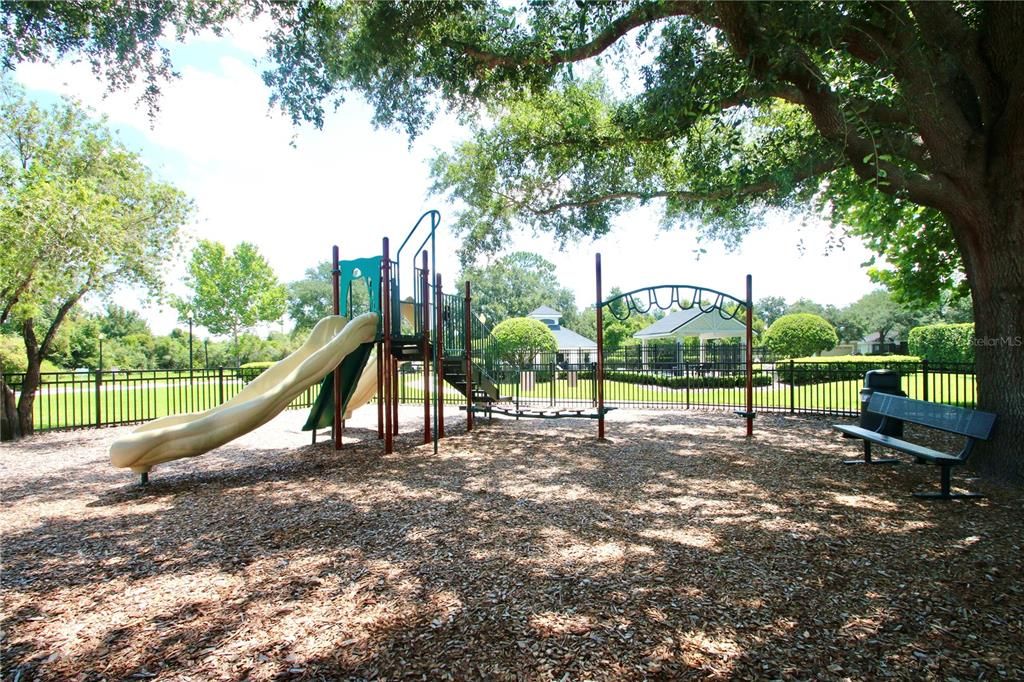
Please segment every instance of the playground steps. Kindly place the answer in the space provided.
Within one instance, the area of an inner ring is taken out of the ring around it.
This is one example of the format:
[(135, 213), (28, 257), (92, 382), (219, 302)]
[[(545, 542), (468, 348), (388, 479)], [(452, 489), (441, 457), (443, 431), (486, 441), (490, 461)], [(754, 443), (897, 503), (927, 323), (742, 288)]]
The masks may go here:
[[(508, 399), (500, 396), (498, 389), (483, 373), (479, 368), (474, 367), (473, 384), (473, 404), (501, 402)], [(445, 380), (465, 396), (467, 389), (465, 366), (463, 358), (443, 358), (443, 372)]]

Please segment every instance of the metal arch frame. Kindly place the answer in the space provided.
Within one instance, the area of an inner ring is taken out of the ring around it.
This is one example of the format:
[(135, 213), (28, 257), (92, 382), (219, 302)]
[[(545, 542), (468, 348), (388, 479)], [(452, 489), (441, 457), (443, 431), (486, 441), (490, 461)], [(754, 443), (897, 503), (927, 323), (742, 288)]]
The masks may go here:
[[(682, 310), (689, 310), (695, 307), (705, 314), (717, 310), (721, 318), (725, 320), (737, 319), (741, 311), (747, 308), (748, 302), (731, 295), (708, 287), (686, 284), (663, 284), (636, 289), (602, 301), (599, 305), (608, 308), (613, 317), (620, 321), (626, 320), (634, 313), (645, 314), (656, 307), (661, 310), (668, 310), (677, 305)], [(626, 315), (619, 316), (610, 305), (622, 299), (626, 300)], [(658, 290), (671, 289), (670, 299), (666, 305), (659, 299)], [(636, 295), (647, 292), (647, 306), (637, 304)], [(704, 293), (714, 296), (714, 302), (706, 307), (703, 301)], [(686, 303), (679, 294), (684, 291), (691, 291), (692, 295)], [(735, 303), (732, 312), (728, 312), (724, 304), (726, 299)]]
[[(745, 409), (736, 413), (746, 420), (746, 437), (752, 437), (755, 413), (753, 407), (753, 373), (752, 334), (753, 312), (752, 275), (746, 274), (746, 296), (744, 300), (717, 290), (693, 285), (660, 285), (638, 289), (604, 300), (602, 294), (602, 280), (601, 253), (595, 255), (597, 350), (597, 360), (595, 370), (598, 416), (598, 440), (605, 440), (604, 367), (603, 310), (616, 301), (626, 298), (626, 316), (620, 317), (609, 307), (613, 317), (620, 321), (627, 319), (634, 311), (642, 314), (648, 312), (655, 304), (664, 311), (676, 304), (685, 310), (697, 307), (705, 314), (717, 309), (722, 320), (736, 319), (741, 308), (745, 311), (745, 335), (746, 339), (745, 360)], [(657, 297), (656, 290), (669, 288), (673, 290), (668, 305), (663, 306)], [(642, 292), (648, 292), (648, 306), (642, 310), (636, 303), (633, 296)], [(699, 295), (704, 292), (710, 293), (717, 297), (712, 305), (705, 308)], [(692, 290), (693, 294), (688, 305), (684, 305), (678, 295), (680, 290)], [(727, 314), (722, 306), (724, 299), (730, 299), (737, 304), (731, 313)]]

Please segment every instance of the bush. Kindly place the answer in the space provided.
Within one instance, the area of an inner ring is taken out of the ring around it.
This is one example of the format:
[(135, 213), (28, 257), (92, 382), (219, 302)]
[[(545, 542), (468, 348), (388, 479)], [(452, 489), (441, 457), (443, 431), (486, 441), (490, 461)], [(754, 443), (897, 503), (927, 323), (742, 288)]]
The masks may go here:
[(908, 338), (908, 346), (911, 353), (935, 363), (973, 363), (975, 358), (974, 351), (974, 323), (963, 323), (961, 324), (937, 324), (915, 327), (910, 330)]
[(913, 356), (885, 355), (887, 356), (840, 356), (824, 358), (816, 357), (793, 358), (792, 378), (790, 374), (788, 361), (777, 363), (776, 368), (780, 382), (798, 385), (860, 379), (867, 371), (875, 369), (889, 369), (897, 371), (904, 375), (916, 373), (920, 370), (920, 358)]
[(511, 363), (521, 366), (530, 364), (535, 356), (543, 352), (553, 353), (557, 351), (557, 341), (554, 335), (546, 325), (538, 320), (527, 318), (511, 318), (500, 323), (493, 329), (492, 334), (497, 351), (502, 358)]
[[(722, 375), (700, 375), (678, 376), (622, 371), (606, 371), (605, 380), (640, 385), (646, 385), (678, 389), (689, 388), (693, 389), (710, 388), (725, 388), (744, 387), (746, 383), (745, 375), (741, 373), (734, 373)], [(772, 378), (768, 373), (754, 372), (753, 377), (753, 386), (767, 386), (772, 384)], [(591, 371), (579, 372), (579, 380), (593, 380), (595, 373)]]
[(24, 372), (27, 368), (27, 360), (24, 343), (21, 338), (11, 335), (0, 335), (0, 367), (4, 373), (19, 373)]
[(834, 348), (838, 341), (838, 337), (832, 325), (822, 317), (809, 313), (796, 313), (781, 316), (771, 325), (765, 334), (764, 344), (777, 356), (785, 358), (806, 356)]

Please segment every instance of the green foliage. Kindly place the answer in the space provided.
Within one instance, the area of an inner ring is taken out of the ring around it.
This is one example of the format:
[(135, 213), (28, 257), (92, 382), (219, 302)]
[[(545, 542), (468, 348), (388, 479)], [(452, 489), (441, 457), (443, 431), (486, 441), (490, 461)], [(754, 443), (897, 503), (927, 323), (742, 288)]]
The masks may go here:
[(276, 364), (276, 362), (272, 361), (258, 361), (256, 362), (249, 362), (245, 363), (240, 366), (241, 369), (266, 369)]
[(529, 318), (511, 318), (500, 323), (493, 328), (492, 335), (496, 351), (504, 360), (517, 366), (523, 366), (531, 364), (533, 358), (539, 353), (546, 352), (550, 353), (557, 351), (557, 341), (554, 335), (548, 327), (540, 321)]
[[(624, 371), (605, 371), (604, 376), (607, 381), (681, 389), (689, 388), (693, 389), (745, 387), (746, 383), (746, 376), (742, 372), (736, 373), (710, 374), (696, 374), (675, 376), (658, 374)], [(753, 386), (768, 386), (772, 384), (772, 375), (755, 371), (752, 378)], [(579, 373), (580, 379), (593, 380), (594, 374), (590, 370)]]
[(962, 323), (958, 324), (936, 324), (911, 328), (908, 338), (908, 345), (911, 353), (935, 363), (973, 363), (975, 358), (975, 331), (973, 323)]
[[(316, 266), (305, 271), (305, 278), (287, 284), (287, 313), (295, 324), (293, 332), (306, 332), (312, 329), (318, 321), (333, 313), (332, 267), (330, 261), (322, 261)], [(359, 282), (354, 282), (352, 288), (352, 310), (363, 311), (369, 309), (369, 295), (366, 287)]]
[(835, 330), (823, 317), (809, 313), (796, 313), (782, 316), (771, 325), (764, 336), (764, 344), (777, 356), (785, 358), (808, 355), (833, 348), (839, 342)]
[(506, 319), (525, 316), (543, 304), (562, 312), (562, 325), (575, 330), (578, 317), (574, 293), (558, 283), (555, 265), (537, 254), (526, 252), (514, 252), (503, 256), (484, 266), (465, 266), (457, 278), (459, 282), (471, 281), (473, 308), (482, 312), (491, 325)]
[(107, 338), (114, 339), (125, 337), (130, 335), (151, 334), (148, 324), (137, 311), (124, 308), (116, 304), (111, 303), (106, 306), (103, 316), (99, 319), (100, 329)]
[(91, 120), (87, 112), (69, 100), (45, 109), (26, 99), (21, 91), (5, 80), (0, 81), (0, 186), (0, 314), (0, 323), (32, 321), (26, 337), (26, 351), (46, 356), (65, 317), (85, 294), (106, 295), (121, 285), (159, 294), (166, 263), (176, 257), (180, 243), (179, 228), (191, 214), (191, 204), (179, 190), (154, 180), (137, 155), (118, 142), (102, 121)]
[(23, 341), (20, 337), (4, 334), (0, 334), (0, 370), (4, 373), (13, 373), (24, 372), (27, 367), (27, 360)]
[(846, 309), (846, 314), (855, 321), (860, 327), (869, 332), (876, 332), (879, 336), (879, 342), (884, 342), (888, 339), (895, 337), (905, 337), (909, 329), (918, 320), (918, 314), (898, 301), (888, 292), (884, 290), (877, 290), (862, 297)]
[(759, 299), (754, 303), (754, 311), (756, 318), (763, 320), (765, 327), (769, 327), (777, 319), (788, 312), (786, 302), (784, 298), (776, 296), (772, 296)]
[[(647, 314), (630, 313), (627, 318), (628, 306), (626, 299), (622, 298), (611, 302), (603, 312), (604, 342), (605, 348), (619, 348), (637, 343), (632, 336), (656, 321), (653, 315)], [(613, 287), (609, 293), (606, 300), (614, 299), (623, 293), (619, 287)]]
[(776, 367), (779, 381), (798, 385), (859, 379), (869, 370), (880, 369), (889, 369), (897, 371), (904, 375), (916, 373), (920, 370), (920, 358), (915, 356), (885, 355), (887, 356), (838, 356), (825, 358), (817, 357), (794, 358), (792, 377), (787, 363), (778, 363)]
[[(278, 281), (272, 269), (253, 244), (243, 241), (229, 254), (221, 243), (202, 239), (194, 249), (185, 282), (193, 292), (190, 297), (174, 302), (180, 316), (183, 320), (191, 310), (195, 322), (217, 335), (230, 334), (238, 347), (239, 333), (261, 322), (274, 322), (284, 314), (286, 306), (286, 290)], [(236, 354), (241, 360), (241, 349), (236, 347)]]

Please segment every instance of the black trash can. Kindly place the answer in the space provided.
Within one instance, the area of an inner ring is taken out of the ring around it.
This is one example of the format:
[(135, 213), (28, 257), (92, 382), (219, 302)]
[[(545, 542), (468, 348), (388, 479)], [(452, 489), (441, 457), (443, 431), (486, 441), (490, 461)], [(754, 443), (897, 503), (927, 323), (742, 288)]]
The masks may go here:
[[(906, 397), (906, 393), (900, 389), (901, 381), (901, 375), (895, 370), (880, 369), (867, 371), (864, 378), (864, 386), (860, 391), (861, 410), (860, 425), (864, 429), (877, 430), (883, 418), (879, 415), (868, 411), (867, 407), (873, 393), (878, 392)], [(886, 421), (885, 428), (880, 432), (891, 437), (902, 438), (904, 425), (903, 421), (890, 418)]]

